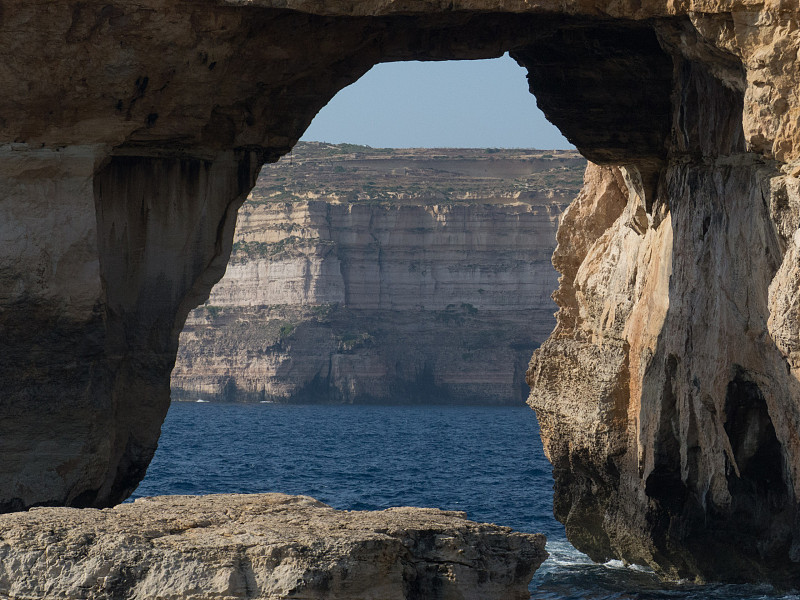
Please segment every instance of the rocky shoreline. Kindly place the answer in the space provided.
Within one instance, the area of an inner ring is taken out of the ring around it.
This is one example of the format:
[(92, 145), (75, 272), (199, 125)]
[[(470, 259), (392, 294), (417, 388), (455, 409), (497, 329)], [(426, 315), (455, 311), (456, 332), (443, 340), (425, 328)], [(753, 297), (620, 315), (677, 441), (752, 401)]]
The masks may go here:
[(278, 494), (149, 497), (104, 510), (45, 507), (0, 516), (0, 598), (32, 599), (37, 598), (82, 599), (139, 598), (151, 600), (262, 599), (357, 600), (527, 600), (529, 580), (546, 557), (544, 535), (517, 533), (506, 527), (469, 521), (464, 513), (421, 508), (400, 507), (381, 511), (338, 511), (309, 497)]

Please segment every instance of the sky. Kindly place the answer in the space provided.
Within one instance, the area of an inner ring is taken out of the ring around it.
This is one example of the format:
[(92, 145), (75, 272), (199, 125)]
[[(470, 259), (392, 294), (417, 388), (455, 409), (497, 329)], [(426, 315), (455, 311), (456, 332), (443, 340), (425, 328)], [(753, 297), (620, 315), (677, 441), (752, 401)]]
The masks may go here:
[(360, 79), (338, 93), (316, 117), (301, 140), (361, 144), (376, 147), (440, 147), (568, 149), (573, 147), (537, 108), (535, 98), (528, 91), (526, 71), (506, 54), (499, 59), (463, 61), (423, 62), (415, 61), (378, 64)]

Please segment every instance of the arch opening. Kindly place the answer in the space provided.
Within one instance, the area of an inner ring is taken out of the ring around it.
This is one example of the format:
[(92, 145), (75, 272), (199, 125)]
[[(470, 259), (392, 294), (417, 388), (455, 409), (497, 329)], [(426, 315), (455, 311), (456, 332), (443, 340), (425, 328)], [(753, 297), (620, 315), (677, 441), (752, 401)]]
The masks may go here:
[[(531, 353), (554, 328), (552, 296), (557, 276), (550, 263), (559, 215), (579, 190), (586, 161), (572, 150), (511, 149), (524, 139), (528, 146), (570, 145), (542, 116), (528, 128), (519, 125), (535, 108), (521, 69), (510, 58), (463, 63), (396, 63), (380, 65), (351, 87), (342, 103), (332, 100), (306, 135), (341, 141), (341, 135), (357, 142), (375, 141), (374, 135), (409, 146), (395, 149), (350, 143), (302, 142), (276, 164), (264, 167), (254, 190), (240, 210), (229, 270), (204, 305), (190, 314), (172, 377), (173, 399), (272, 402), (524, 404), (529, 392), (523, 378)], [(489, 110), (503, 113), (490, 122), (501, 131), (487, 139), (485, 130), (466, 138), (463, 130)], [(448, 118), (444, 111), (436, 115), (436, 103), (455, 113), (454, 120), (434, 131), (413, 132), (421, 115), (433, 122)], [(478, 148), (448, 147), (450, 142), (470, 139)], [(368, 99), (353, 110), (346, 105), (362, 95)], [(355, 121), (345, 128), (340, 122), (346, 113)]]

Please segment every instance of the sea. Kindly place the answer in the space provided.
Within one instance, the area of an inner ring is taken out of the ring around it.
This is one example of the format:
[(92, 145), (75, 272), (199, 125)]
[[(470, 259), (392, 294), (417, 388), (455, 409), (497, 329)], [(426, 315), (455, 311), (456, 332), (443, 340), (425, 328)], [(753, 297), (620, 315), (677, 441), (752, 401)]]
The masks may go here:
[(534, 412), (527, 407), (232, 404), (177, 402), (171, 406), (162, 431), (158, 449), (145, 478), (132, 498), (168, 494), (248, 493), (278, 492), (311, 496), (339, 509), (376, 510), (405, 505), (465, 511), (470, 519), (509, 526), (520, 531), (546, 533), (550, 558), (540, 567), (530, 585), (532, 600), (634, 599), (640, 600), (685, 598), (712, 600), (800, 599), (800, 595), (757, 585), (725, 585), (663, 584), (648, 569), (626, 566), (617, 561), (596, 565), (568, 543), (562, 526), (552, 515), (552, 477), (550, 464), (544, 456)]

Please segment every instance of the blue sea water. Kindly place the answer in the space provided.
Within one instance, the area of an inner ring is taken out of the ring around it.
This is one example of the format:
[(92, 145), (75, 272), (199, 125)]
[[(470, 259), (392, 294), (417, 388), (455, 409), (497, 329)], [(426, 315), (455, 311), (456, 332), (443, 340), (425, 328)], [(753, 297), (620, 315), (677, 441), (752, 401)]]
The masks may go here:
[(626, 567), (620, 563), (594, 564), (567, 543), (563, 528), (552, 516), (552, 479), (550, 465), (544, 457), (535, 416), (528, 407), (424, 406), (359, 406), (173, 403), (165, 422), (159, 448), (145, 478), (133, 497), (167, 494), (182, 494), (279, 492), (310, 495), (338, 509), (382, 509), (403, 504), (466, 511), (470, 519), (510, 526), (520, 531), (546, 533), (551, 557), (539, 568), (531, 585), (532, 600), (617, 599), (653, 600), (685, 598), (704, 600), (800, 599), (800, 595), (778, 592), (767, 586), (693, 585), (664, 585), (646, 570)]

